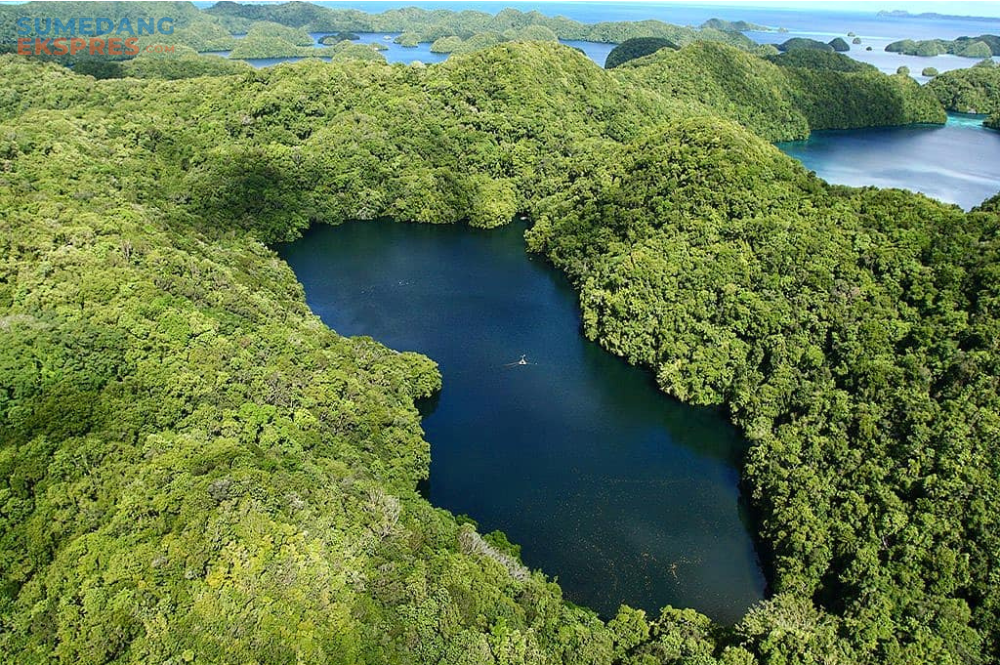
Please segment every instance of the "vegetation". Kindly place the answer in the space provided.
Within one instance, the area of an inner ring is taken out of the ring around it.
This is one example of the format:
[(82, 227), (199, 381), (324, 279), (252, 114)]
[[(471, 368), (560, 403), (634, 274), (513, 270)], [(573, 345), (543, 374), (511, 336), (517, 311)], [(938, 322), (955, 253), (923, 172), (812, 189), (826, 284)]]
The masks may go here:
[(334, 34), (324, 35), (318, 40), (320, 44), (333, 46), (345, 40), (350, 41), (355, 41), (360, 40), (360, 36), (351, 32), (339, 32)]
[(995, 260), (998, 218), (994, 212), (969, 214), (904, 192), (829, 188), (738, 127), (711, 120), (691, 118), (609, 156), (610, 170), (595, 169), (541, 207), (528, 243), (567, 271), (579, 288), (585, 333), (631, 362), (655, 368), (661, 388), (683, 400), (725, 406), (754, 442), (745, 471), (755, 502), (762, 507), (764, 540), (774, 546), (774, 597), (761, 617), (752, 611), (738, 629), (758, 658), (771, 663), (841, 662), (910, 663), (994, 660), (997, 621), (991, 572), (996, 561), (997, 525), (991, 509), (998, 480), (993, 443), (998, 432), (998, 395), (992, 367), (996, 361)]
[[(922, 76), (927, 77), (935, 77), (939, 75), (939, 71), (933, 67), (926, 67), (921, 72)], [(952, 109), (947, 109), (947, 105), (945, 105), (947, 110), (951, 110)]]
[(980, 41), (976, 41), (963, 46), (960, 50), (956, 51), (956, 55), (964, 57), (981, 59), (984, 58), (990, 58), (993, 54), (990, 46), (984, 42)]
[(910, 68), (904, 65), (897, 68), (896, 73), (898, 75), (908, 76), (910, 73)]
[(236, 59), (303, 57), (330, 55), (330, 51), (324, 48), (314, 48), (312, 38), (305, 30), (293, 28), (270, 22), (255, 22), (243, 39), (239, 40), (230, 53), (230, 57)]
[(289, 3), (277, 5), (245, 5), (223, 1), (204, 11), (214, 17), (258, 21), (265, 20), (305, 29), (310, 32), (329, 32), (344, 31), (385, 33), (396, 32), (413, 32), (420, 42), (432, 42), (451, 35), (466, 40), (476, 34), (493, 33), (503, 35), (510, 31), (520, 31), (532, 26), (548, 28), (560, 39), (618, 43), (637, 37), (662, 37), (680, 45), (699, 40), (721, 41), (750, 49), (754, 42), (739, 33), (711, 28), (695, 29), (655, 21), (582, 23), (562, 17), (549, 17), (535, 11), (527, 12), (506, 8), (496, 14), (474, 11), (429, 10), (413, 7), (389, 10), (376, 14), (368, 14), (355, 10), (331, 9), (305, 3)]
[(634, 38), (621, 43), (609, 52), (604, 65), (606, 69), (612, 69), (632, 60), (650, 55), (664, 48), (675, 50), (679, 47), (675, 43), (663, 38)]
[[(909, 78), (849, 67), (834, 53), (763, 58), (723, 44), (704, 42), (656, 53), (606, 72), (571, 48), (531, 40), (476, 50), (431, 67), (316, 60), (229, 75), (96, 80), (50, 63), (0, 56), (0, 248), (0, 581), (0, 653), (21, 663), (515, 663), (882, 664), (995, 662), (1000, 655), (1000, 512), (1000, 391), (1000, 196), (970, 214), (907, 192), (828, 186), (768, 143), (813, 128), (944, 121), (939, 101)], [(579, 291), (585, 333), (613, 353), (652, 369), (664, 391), (693, 403), (723, 405), (753, 443), (743, 473), (765, 546), (773, 595), (733, 627), (719, 627), (691, 610), (667, 608), (657, 617), (624, 607), (608, 622), (562, 600), (558, 585), (522, 566), (502, 534), (480, 534), (417, 494), (430, 459), (414, 401), (441, 388), (437, 368), (427, 357), (390, 351), (369, 338), (341, 338), (311, 314), (291, 271), (263, 244), (294, 238), (311, 223), (382, 217), (433, 223), (503, 224), (518, 210), (534, 216), (528, 246), (566, 271)], [(317, 24), (334, 10), (294, 5), (220, 6), (215, 20)]]
[(815, 40), (807, 38), (796, 37), (787, 40), (778, 46), (778, 49), (783, 52), (788, 51), (809, 49), (823, 51), (835, 51), (831, 45)]
[(379, 52), (388, 48), (383, 45), (375, 43), (371, 44), (355, 43), (345, 39), (333, 47), (332, 60), (337, 61), (352, 59), (385, 63), (387, 59)]
[(836, 53), (801, 50), (763, 59), (724, 45), (705, 42), (686, 47), (678, 51), (663, 50), (610, 71), (625, 81), (654, 90), (671, 99), (688, 103), (694, 116), (701, 107), (703, 113), (736, 120), (772, 142), (805, 138), (811, 129), (834, 129), (907, 124), (917, 122), (944, 123), (945, 113), (933, 95), (908, 78), (886, 76), (873, 67)]
[(505, 39), (515, 41), (541, 41), (558, 42), (558, 37), (550, 28), (539, 25), (530, 25), (520, 29), (511, 29), (504, 32)]
[(943, 54), (952, 54), (964, 57), (977, 58), (991, 57), (993, 55), (1000, 55), (1000, 36), (983, 34), (978, 37), (963, 37), (953, 40), (943, 40), (939, 39), (915, 41), (910, 39), (906, 39), (891, 43), (885, 47), (885, 51), (901, 53), (907, 55), (916, 55), (928, 57)]
[(437, 39), (433, 42), (430, 48), (431, 53), (451, 53), (462, 46), (463, 40), (456, 36), (448, 36)]
[(155, 78), (172, 80), (205, 76), (219, 76), (248, 73), (252, 70), (251, 66), (241, 61), (209, 56), (199, 56), (194, 50), (179, 46), (171, 54), (160, 54), (153, 52), (147, 52), (120, 64), (121, 76), (139, 78)]
[(416, 48), (420, 42), (419, 34), (411, 32), (406, 32), (397, 36), (393, 41), (403, 47), (408, 48)]
[(1000, 67), (975, 67), (945, 72), (928, 83), (928, 89), (932, 91), (947, 110), (965, 113), (975, 113), (990, 114), (1000, 110)]
[(807, 49), (798, 49), (766, 58), (771, 62), (782, 67), (806, 68), (821, 71), (852, 72), (863, 72), (874, 73), (879, 70), (872, 65), (864, 63), (844, 55), (827, 51)]
[(827, 44), (835, 51), (839, 53), (846, 52), (850, 51), (850, 45), (843, 39), (839, 37), (836, 37)]
[(732, 21), (716, 18), (711, 18), (699, 26), (703, 29), (710, 29), (728, 32), (745, 32), (749, 31), (766, 32), (773, 31), (769, 27), (740, 20), (736, 21)]

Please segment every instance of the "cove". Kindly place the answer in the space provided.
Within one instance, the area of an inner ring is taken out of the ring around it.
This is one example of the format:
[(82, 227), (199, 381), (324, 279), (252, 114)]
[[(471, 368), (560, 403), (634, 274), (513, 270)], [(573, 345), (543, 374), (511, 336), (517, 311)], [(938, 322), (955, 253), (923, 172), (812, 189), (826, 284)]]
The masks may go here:
[(718, 412), (679, 404), (658, 391), (649, 373), (628, 365), (581, 337), (577, 296), (562, 273), (525, 251), (522, 222), (494, 230), (375, 221), (313, 227), (302, 239), (277, 249), (304, 286), (308, 304), (332, 329), (347, 336), (368, 335), (394, 349), (419, 351), (440, 363), (443, 391), (421, 408), (432, 461), (427, 491), (432, 504), (477, 520), (482, 532), (501, 530), (522, 549), (524, 564), (558, 579), (567, 599), (611, 617), (622, 602), (656, 615), (663, 605), (694, 608), (721, 622), (735, 622), (764, 592), (764, 581), (740, 501), (738, 469), (746, 443)]
[(955, 203), (967, 211), (995, 194), (1000, 187), (1000, 132), (982, 127), (983, 116), (949, 114), (946, 126), (919, 125), (902, 127), (850, 130), (813, 131), (808, 140), (776, 144), (783, 152), (801, 161), (805, 166), (830, 183), (855, 186), (897, 187), (919, 192), (948, 203)]

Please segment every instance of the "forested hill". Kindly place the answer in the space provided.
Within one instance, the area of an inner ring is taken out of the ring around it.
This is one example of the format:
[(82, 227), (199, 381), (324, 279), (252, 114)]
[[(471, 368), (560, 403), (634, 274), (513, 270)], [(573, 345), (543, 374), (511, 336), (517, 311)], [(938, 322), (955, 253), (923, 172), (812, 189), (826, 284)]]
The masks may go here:
[[(552, 44), (514, 42), (427, 67), (315, 60), (223, 76), (98, 80), (10, 55), (0, 61), (0, 400), (0, 654), (16, 663), (727, 663), (985, 663), (998, 658), (998, 475), (998, 218), (995, 204), (970, 214), (918, 195), (827, 186), (751, 130), (723, 117), (733, 102), (711, 80), (702, 96), (602, 70), (577, 51)], [(291, 271), (262, 243), (294, 237), (310, 223), (388, 216), (407, 221), (497, 225), (519, 212), (536, 217), (529, 244), (565, 270), (580, 291), (585, 331), (609, 350), (654, 370), (662, 389), (687, 401), (724, 404), (753, 442), (745, 470), (775, 593), (732, 628), (715, 625), (691, 610), (667, 609), (658, 618), (625, 608), (609, 622), (562, 601), (558, 585), (519, 564), (516, 546), (430, 506), (414, 489), (429, 469), (414, 399), (441, 386), (433, 361), (362, 339), (342, 339), (310, 313)], [(793, 94), (754, 117), (799, 108)]]
[(1000, 67), (989, 61), (985, 61), (979, 65), (966, 69), (946, 72), (934, 78), (927, 86), (948, 110), (964, 113), (973, 113), (988, 114), (1000, 112)]
[(945, 122), (946, 114), (935, 96), (905, 75), (886, 76), (873, 67), (852, 60), (840, 54), (811, 51), (800, 51), (764, 58), (721, 44), (699, 42), (678, 51), (666, 48), (646, 57), (632, 60), (613, 71), (616, 76), (635, 85), (651, 89), (672, 100), (683, 100), (709, 105), (713, 114), (738, 121), (769, 140), (778, 141), (805, 138), (811, 129), (837, 129)]

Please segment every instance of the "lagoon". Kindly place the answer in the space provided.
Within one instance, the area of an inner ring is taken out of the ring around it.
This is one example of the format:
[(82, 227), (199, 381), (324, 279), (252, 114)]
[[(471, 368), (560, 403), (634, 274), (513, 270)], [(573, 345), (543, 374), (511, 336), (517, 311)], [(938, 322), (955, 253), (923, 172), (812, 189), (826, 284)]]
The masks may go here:
[(806, 140), (778, 144), (779, 148), (831, 183), (856, 186), (896, 187), (918, 192), (949, 203), (954, 203), (967, 210), (996, 194), (1000, 187), (1000, 132), (982, 127), (983, 116), (950, 114), (946, 126), (916, 125), (903, 127), (816, 131)]
[(440, 363), (444, 390), (422, 407), (432, 459), (427, 493), (433, 504), (475, 519), (483, 532), (500, 529), (521, 548), (525, 564), (557, 578), (569, 600), (612, 617), (621, 602), (656, 614), (663, 605), (695, 608), (722, 622), (735, 622), (764, 592), (764, 583), (740, 499), (738, 470), (746, 443), (718, 412), (679, 404), (658, 391), (649, 373), (630, 366), (581, 337), (576, 294), (561, 273), (524, 251), (523, 222), (489, 231), (453, 226), (435, 226), (378, 221), (319, 227), (279, 250), (304, 286), (309, 306), (330, 326), (343, 335), (369, 335), (393, 349), (421, 351)]

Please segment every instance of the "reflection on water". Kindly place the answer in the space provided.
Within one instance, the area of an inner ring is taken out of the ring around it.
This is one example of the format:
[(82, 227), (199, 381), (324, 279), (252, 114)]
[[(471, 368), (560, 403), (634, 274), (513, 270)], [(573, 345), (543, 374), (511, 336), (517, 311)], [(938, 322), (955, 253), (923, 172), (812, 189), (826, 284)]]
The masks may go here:
[(967, 210), (1000, 191), (1000, 132), (982, 127), (983, 117), (953, 114), (945, 127), (924, 125), (878, 129), (815, 131), (808, 140), (777, 144), (779, 148), (831, 183), (855, 186), (891, 187), (909, 189), (949, 203), (955, 203)]

